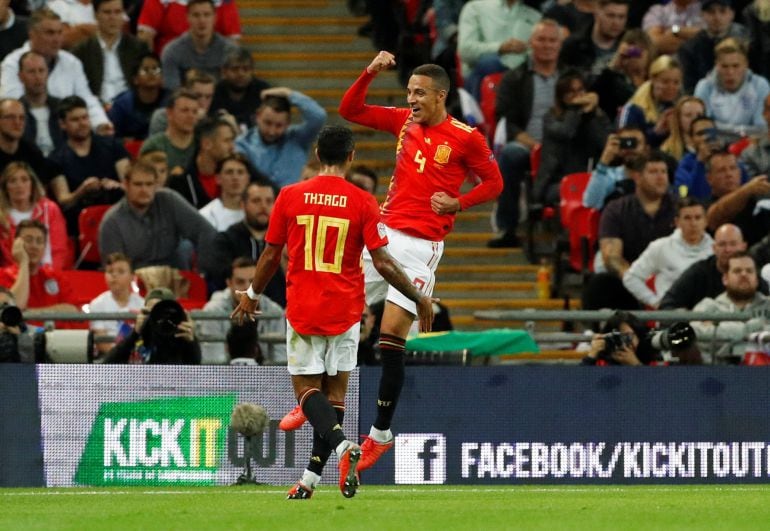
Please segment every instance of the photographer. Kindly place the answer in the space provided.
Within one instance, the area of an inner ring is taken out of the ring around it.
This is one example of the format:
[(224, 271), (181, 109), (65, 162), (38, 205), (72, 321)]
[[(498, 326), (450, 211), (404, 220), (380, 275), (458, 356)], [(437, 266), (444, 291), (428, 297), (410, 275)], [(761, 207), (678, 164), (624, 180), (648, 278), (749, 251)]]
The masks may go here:
[(653, 365), (662, 360), (660, 353), (653, 348), (647, 339), (648, 329), (640, 320), (630, 313), (622, 311), (618, 311), (607, 320), (600, 333), (593, 336), (588, 354), (581, 361), (581, 365), (595, 365), (599, 366), (620, 365), (632, 366)]
[(0, 363), (16, 363), (20, 362), (27, 363), (32, 363), (44, 361), (45, 355), (45, 336), (34, 327), (28, 327), (23, 320), (21, 310), (16, 306), (12, 293), (6, 288), (0, 287)]
[(194, 336), (193, 323), (176, 300), (171, 290), (164, 288), (155, 288), (146, 295), (144, 307), (137, 317), (134, 329), (129, 336), (115, 346), (107, 353), (104, 363), (113, 364), (121, 363), (144, 364), (200, 364), (201, 360), (200, 346)]

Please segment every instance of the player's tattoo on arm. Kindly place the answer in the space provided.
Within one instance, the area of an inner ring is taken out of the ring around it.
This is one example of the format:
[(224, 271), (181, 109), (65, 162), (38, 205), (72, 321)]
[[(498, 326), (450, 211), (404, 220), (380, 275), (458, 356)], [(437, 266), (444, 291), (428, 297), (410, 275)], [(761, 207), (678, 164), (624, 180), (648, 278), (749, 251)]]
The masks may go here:
[(423, 295), (412, 282), (400, 266), (387, 251), (384, 246), (375, 250), (371, 251), (374, 266), (387, 282), (413, 301), (418, 303)]

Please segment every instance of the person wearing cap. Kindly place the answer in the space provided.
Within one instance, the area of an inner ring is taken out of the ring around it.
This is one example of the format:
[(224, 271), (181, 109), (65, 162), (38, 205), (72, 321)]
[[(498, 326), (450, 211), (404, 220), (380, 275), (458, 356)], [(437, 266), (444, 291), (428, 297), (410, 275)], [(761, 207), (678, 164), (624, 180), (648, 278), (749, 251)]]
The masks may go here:
[(714, 48), (722, 40), (728, 37), (733, 37), (740, 40), (748, 41), (749, 36), (747, 28), (734, 21), (735, 14), (731, 0), (703, 0), (701, 4), (701, 14), (705, 27), (692, 38), (682, 44), (678, 53), (683, 72), (683, 83), (685, 91), (692, 94), (698, 81), (706, 76), (714, 65)]
[(155, 288), (146, 293), (144, 307), (137, 316), (133, 331), (122, 341), (117, 344), (107, 353), (104, 364), (175, 364), (196, 365), (201, 363), (201, 351), (200, 346), (194, 334), (194, 325), (189, 316), (178, 303), (173, 292), (167, 288)]

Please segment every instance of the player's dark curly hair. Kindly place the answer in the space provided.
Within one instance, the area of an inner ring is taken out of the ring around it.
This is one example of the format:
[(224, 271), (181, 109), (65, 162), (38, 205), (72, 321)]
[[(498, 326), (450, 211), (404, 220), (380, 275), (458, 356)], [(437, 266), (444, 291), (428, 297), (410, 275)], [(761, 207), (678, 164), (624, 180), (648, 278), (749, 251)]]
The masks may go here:
[(319, 160), (323, 164), (335, 166), (341, 166), (346, 162), (350, 154), (355, 149), (355, 145), (352, 132), (348, 127), (340, 126), (326, 126), (320, 131), (317, 142), (317, 151)]

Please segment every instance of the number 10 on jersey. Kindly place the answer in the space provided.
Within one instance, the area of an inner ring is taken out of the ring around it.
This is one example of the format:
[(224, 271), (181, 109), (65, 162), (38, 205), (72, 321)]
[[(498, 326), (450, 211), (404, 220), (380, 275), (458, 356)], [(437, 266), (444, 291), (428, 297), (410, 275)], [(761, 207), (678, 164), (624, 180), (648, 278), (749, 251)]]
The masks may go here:
[[(348, 233), (350, 221), (348, 219), (326, 216), (298, 215), (296, 224), (305, 226), (304, 265), (304, 269), (309, 271), (328, 272), (337, 274), (341, 273), (346, 239)], [(330, 244), (334, 246), (333, 262), (326, 262), (324, 258), (325, 251)], [(329, 241), (330, 228), (337, 228), (331, 233), (336, 235), (335, 241)], [(317, 224), (316, 237), (312, 238)]]

